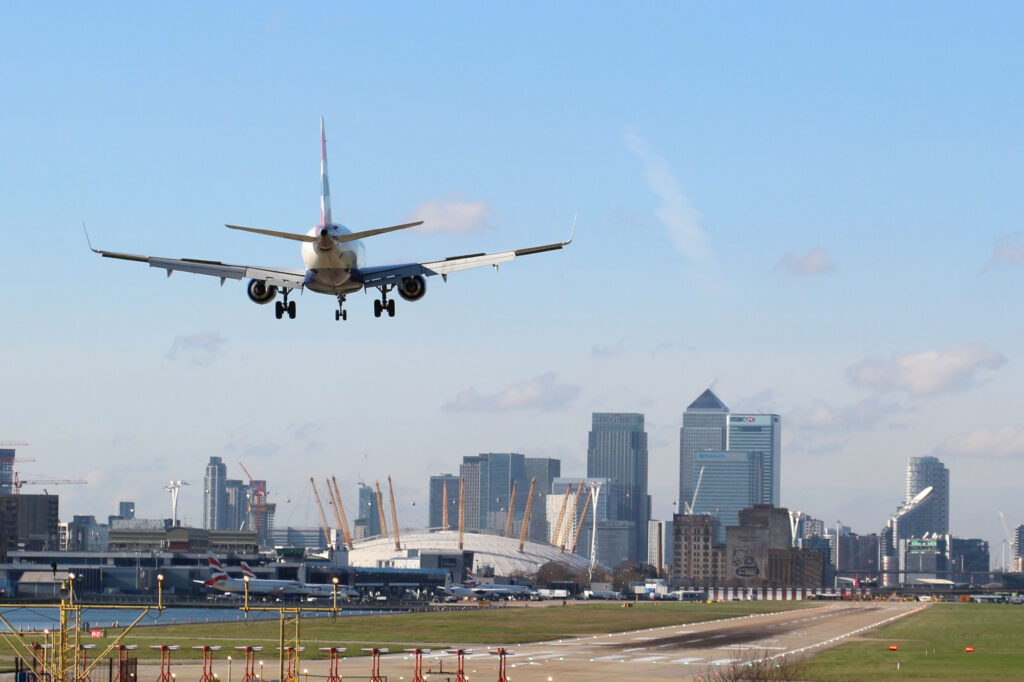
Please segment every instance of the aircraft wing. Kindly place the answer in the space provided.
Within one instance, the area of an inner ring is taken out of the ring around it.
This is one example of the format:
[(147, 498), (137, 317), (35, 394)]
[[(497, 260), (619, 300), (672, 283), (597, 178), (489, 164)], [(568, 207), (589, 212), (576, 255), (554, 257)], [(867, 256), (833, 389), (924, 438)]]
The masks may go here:
[(514, 258), (561, 249), (572, 242), (572, 234), (569, 241), (489, 254), (481, 253), (456, 256), (437, 261), (360, 268), (358, 273), (365, 287), (373, 287), (390, 284), (399, 284), (403, 278), (419, 275), (426, 276), (441, 275), (446, 278), (449, 273), (491, 265), (496, 268), (499, 264), (514, 260)]
[(254, 279), (265, 280), (267, 284), (292, 289), (302, 289), (305, 282), (305, 270), (224, 264), (220, 262), (195, 259), (176, 259), (121, 253), (97, 249), (90, 247), (92, 251), (104, 257), (146, 263), (152, 267), (166, 270), (169, 277), (175, 270), (220, 278), (222, 285), (226, 279)]

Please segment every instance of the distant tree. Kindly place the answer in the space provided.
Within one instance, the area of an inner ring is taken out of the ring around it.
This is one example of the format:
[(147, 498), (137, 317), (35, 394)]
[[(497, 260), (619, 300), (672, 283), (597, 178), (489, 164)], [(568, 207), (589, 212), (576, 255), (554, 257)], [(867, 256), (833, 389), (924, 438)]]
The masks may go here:
[(544, 564), (539, 568), (535, 577), (535, 584), (539, 586), (546, 586), (556, 581), (562, 581), (573, 580), (575, 577), (575, 573), (567, 563), (555, 561), (551, 561)]

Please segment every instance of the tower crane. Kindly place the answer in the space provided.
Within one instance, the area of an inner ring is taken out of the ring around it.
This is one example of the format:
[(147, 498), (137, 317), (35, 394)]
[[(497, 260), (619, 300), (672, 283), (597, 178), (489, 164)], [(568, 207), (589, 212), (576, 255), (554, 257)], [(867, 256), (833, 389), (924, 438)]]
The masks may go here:
[(252, 497), (249, 507), (250, 512), (255, 511), (255, 518), (254, 529), (257, 534), (257, 537), (261, 537), (262, 531), (262, 525), (267, 507), (266, 499), (267, 495), (266, 486), (266, 481), (260, 481), (255, 479), (247, 469), (243, 463), (239, 462), (239, 465), (248, 478), (252, 492)]
[(24, 480), (19, 479), (15, 471), (15, 478), (12, 484), (15, 494), (19, 494), (23, 485), (62, 485), (66, 484), (81, 485), (87, 484), (87, 481), (83, 479), (46, 479)]

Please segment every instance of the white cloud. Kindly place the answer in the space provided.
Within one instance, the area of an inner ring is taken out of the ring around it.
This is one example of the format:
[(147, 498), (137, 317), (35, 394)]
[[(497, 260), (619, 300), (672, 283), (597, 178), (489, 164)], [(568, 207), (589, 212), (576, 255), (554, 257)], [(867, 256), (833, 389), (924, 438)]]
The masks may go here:
[(837, 266), (822, 248), (815, 246), (802, 256), (791, 252), (786, 252), (776, 264), (773, 269), (787, 272), (792, 275), (809, 275), (822, 274), (835, 271)]
[(521, 381), (497, 393), (482, 395), (472, 387), (462, 391), (453, 399), (443, 406), (445, 410), (460, 411), (493, 412), (526, 409), (555, 409), (564, 407), (578, 395), (580, 390), (578, 386), (558, 382), (557, 375), (552, 372), (530, 379)]
[(1024, 454), (1024, 427), (1016, 426), (1005, 426), (998, 428), (983, 428), (964, 435), (952, 437), (939, 447), (939, 452), (945, 454), (976, 456), (1003, 457), (1018, 457)]
[(418, 205), (409, 215), (410, 221), (420, 220), (424, 221), (424, 225), (417, 229), (422, 232), (431, 233), (460, 233), (472, 231), (489, 227), (487, 216), (490, 211), (490, 207), (487, 201), (466, 202), (457, 200), (446, 201), (436, 200), (431, 200)]
[(215, 332), (203, 331), (195, 334), (177, 336), (169, 349), (165, 354), (165, 358), (173, 362), (181, 362), (197, 366), (209, 366), (222, 354), (226, 339)]
[(666, 161), (652, 152), (646, 140), (633, 132), (626, 132), (623, 136), (628, 147), (643, 162), (645, 179), (649, 188), (659, 200), (654, 214), (666, 227), (674, 248), (687, 260), (689, 278), (707, 292), (715, 292), (720, 288), (718, 266), (710, 249), (708, 237), (698, 223), (698, 214), (683, 191), (680, 183)]
[(979, 344), (956, 345), (944, 350), (928, 350), (910, 353), (894, 354), (889, 360), (867, 359), (849, 369), (849, 377), (854, 384), (883, 392), (902, 391), (915, 395), (931, 395), (947, 391), (964, 389), (978, 383), (977, 375), (984, 369), (994, 370), (1007, 362), (1005, 356)]
[(850, 405), (834, 407), (824, 402), (818, 401), (808, 408), (791, 410), (787, 415), (787, 424), (795, 429), (841, 431), (869, 429), (877, 426), (891, 417), (904, 412), (904, 408), (895, 403), (885, 402), (876, 397), (870, 397)]
[(994, 240), (993, 253), (990, 259), (982, 268), (982, 273), (998, 267), (1018, 267), (1024, 264), (1024, 231), (999, 236)]

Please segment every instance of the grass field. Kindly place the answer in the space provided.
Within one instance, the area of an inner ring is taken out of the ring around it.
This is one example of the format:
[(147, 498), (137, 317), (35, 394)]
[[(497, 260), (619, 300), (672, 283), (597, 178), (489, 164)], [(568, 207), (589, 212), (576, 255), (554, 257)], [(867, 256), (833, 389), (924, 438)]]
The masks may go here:
[[(1007, 680), (1024, 678), (1024, 606), (998, 604), (933, 604), (923, 612), (867, 635), (862, 639), (825, 652), (800, 666), (800, 677), (809, 680), (853, 682), (859, 680), (899, 679), (918, 680)], [(889, 644), (899, 646), (899, 651), (888, 651)], [(964, 652), (969, 645), (975, 648), (974, 653)]]
[[(348, 646), (350, 655), (361, 655), (360, 648), (371, 646), (397, 648), (417, 646), (437, 647), (459, 644), (510, 644), (679, 624), (820, 605), (813, 602), (747, 602), (709, 604), (670, 602), (639, 603), (628, 609), (617, 603), (586, 603), (570, 602), (570, 606), (478, 609), (451, 612), (339, 617), (333, 622), (326, 618), (303, 619), (301, 629), (302, 645), (306, 647), (303, 659), (322, 657), (319, 646)], [(139, 645), (139, 658), (156, 658), (158, 653), (148, 648), (156, 644), (179, 645), (182, 650), (174, 654), (176, 659), (197, 658), (200, 654), (190, 648), (196, 645), (221, 645), (225, 656), (237, 646), (264, 645), (268, 657), (276, 658), (280, 624), (273, 620), (254, 623), (231, 623), (136, 627), (122, 643)], [(101, 649), (121, 632), (116, 629), (106, 629), (104, 639), (88, 640)], [(0, 642), (0, 652), (10, 653), (5, 643)]]

